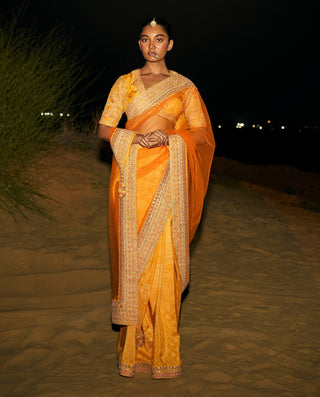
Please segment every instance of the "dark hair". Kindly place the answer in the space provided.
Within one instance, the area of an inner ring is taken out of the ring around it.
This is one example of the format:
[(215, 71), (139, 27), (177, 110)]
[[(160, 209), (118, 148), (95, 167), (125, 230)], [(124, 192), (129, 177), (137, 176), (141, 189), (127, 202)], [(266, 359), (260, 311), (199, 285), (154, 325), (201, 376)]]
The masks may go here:
[(148, 18), (141, 26), (140, 30), (139, 35), (141, 35), (143, 28), (148, 25), (154, 20), (157, 24), (162, 26), (169, 38), (170, 41), (172, 38), (172, 29), (170, 25), (164, 18), (160, 17), (150, 17), (152, 18)]

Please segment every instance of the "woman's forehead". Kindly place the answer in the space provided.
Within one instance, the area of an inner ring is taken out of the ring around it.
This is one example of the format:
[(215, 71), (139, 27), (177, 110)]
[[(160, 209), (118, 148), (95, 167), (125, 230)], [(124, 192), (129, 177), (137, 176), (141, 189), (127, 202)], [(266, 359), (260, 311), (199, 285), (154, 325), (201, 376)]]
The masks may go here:
[(141, 32), (140, 37), (145, 36), (153, 37), (158, 35), (167, 36), (168, 36), (166, 32), (162, 26), (160, 25), (153, 27), (149, 25), (146, 25)]

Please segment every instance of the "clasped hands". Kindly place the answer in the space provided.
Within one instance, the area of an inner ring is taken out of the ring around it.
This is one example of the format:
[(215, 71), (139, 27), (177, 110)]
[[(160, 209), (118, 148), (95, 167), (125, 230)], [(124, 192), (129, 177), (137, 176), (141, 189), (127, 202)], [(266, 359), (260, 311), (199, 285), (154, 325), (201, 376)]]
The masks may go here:
[(152, 131), (148, 133), (145, 135), (141, 134), (137, 134), (134, 138), (134, 139), (133, 143), (137, 143), (141, 145), (141, 146), (149, 149), (160, 146), (165, 146), (169, 144), (169, 138), (167, 134), (163, 131), (160, 129), (158, 130)]

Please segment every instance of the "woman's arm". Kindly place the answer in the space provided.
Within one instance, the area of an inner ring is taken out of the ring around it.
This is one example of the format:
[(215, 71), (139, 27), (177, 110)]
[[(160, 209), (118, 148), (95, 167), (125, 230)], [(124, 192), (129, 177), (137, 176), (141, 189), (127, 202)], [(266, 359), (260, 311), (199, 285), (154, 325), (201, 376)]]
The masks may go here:
[(111, 127), (108, 126), (103, 124), (99, 124), (98, 130), (98, 134), (99, 138), (103, 139), (104, 140), (109, 142), (110, 141), (111, 133)]
[[(98, 131), (98, 137), (108, 142), (110, 142), (110, 140), (112, 133), (115, 128), (103, 124), (99, 124)], [(139, 144), (144, 147), (149, 148), (153, 147), (151, 143), (147, 140), (146, 140), (144, 135), (140, 134), (136, 134), (133, 139), (132, 143), (135, 144)]]

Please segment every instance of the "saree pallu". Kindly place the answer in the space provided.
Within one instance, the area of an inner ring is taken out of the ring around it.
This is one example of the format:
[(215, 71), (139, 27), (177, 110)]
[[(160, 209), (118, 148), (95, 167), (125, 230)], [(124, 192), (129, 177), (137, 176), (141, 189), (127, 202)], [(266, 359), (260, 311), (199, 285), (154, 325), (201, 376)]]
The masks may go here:
[[(215, 144), (207, 111), (197, 90), (193, 87), (192, 95), (196, 95), (201, 107), (202, 124), (198, 127), (191, 125), (185, 112), (180, 111), (174, 123), (170, 121), (162, 125), (164, 110), (174, 113), (176, 101), (181, 101), (182, 92), (191, 88), (187, 87), (167, 95), (160, 103), (150, 107), (128, 120), (124, 129), (115, 128), (111, 138), (111, 144), (114, 154), (110, 183), (109, 204), (110, 246), (112, 269), (112, 322), (121, 326), (117, 349), (120, 374), (132, 377), (137, 371), (151, 372), (153, 378), (172, 378), (181, 374), (180, 339), (178, 329), (180, 310), (181, 294), (189, 283), (189, 244), (200, 221), (204, 197), (206, 192)], [(131, 143), (135, 133), (145, 133), (162, 128), (169, 136), (169, 146), (147, 149)]]

